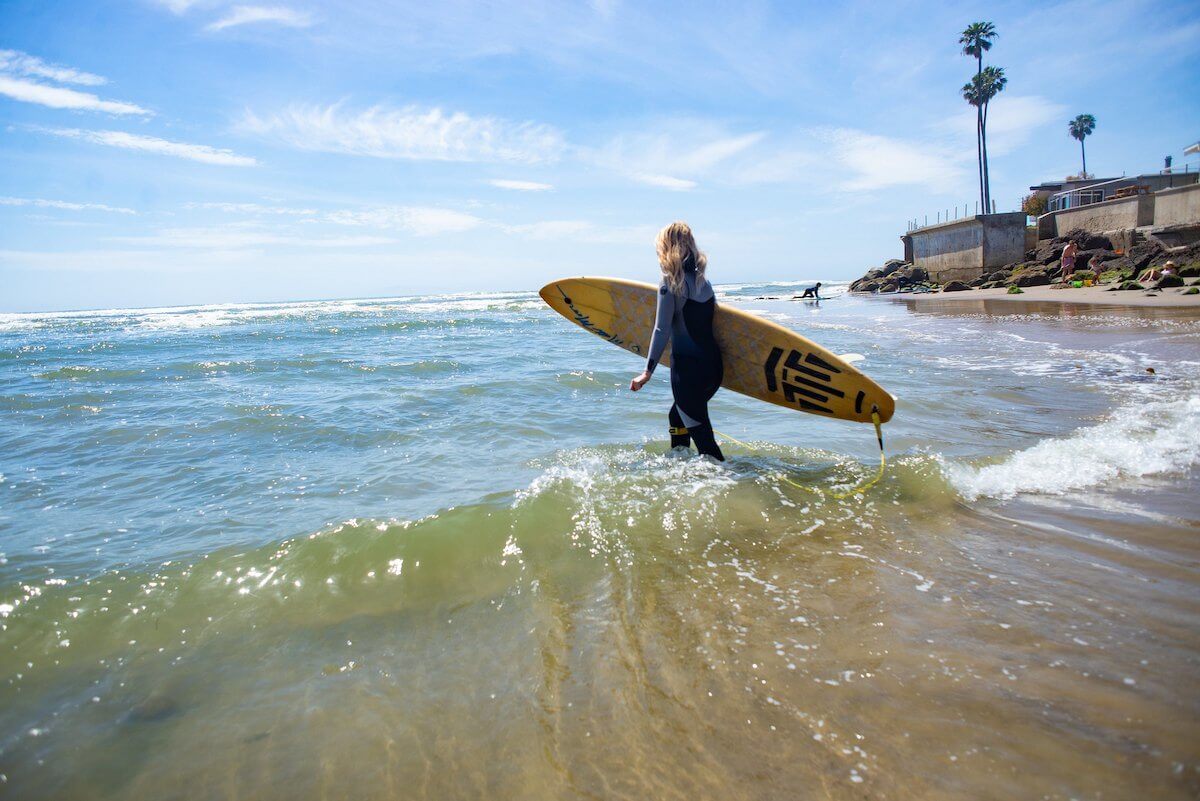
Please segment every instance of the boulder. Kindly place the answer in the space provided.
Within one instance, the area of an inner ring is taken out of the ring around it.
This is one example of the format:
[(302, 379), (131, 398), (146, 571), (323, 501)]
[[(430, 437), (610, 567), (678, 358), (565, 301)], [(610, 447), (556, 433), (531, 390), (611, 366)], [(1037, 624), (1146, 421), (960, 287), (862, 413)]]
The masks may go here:
[(951, 281), (943, 286), (942, 291), (947, 292), (965, 291), (971, 288), (965, 283), (961, 281)]
[(1186, 278), (1195, 277), (1200, 277), (1200, 263), (1195, 263), (1181, 267), (1179, 271), (1179, 275)]
[(1060, 261), (1065, 244), (1054, 242), (1042, 245), (1035, 251), (1034, 258), (1029, 260), (1039, 265), (1046, 265)]
[(906, 269), (907, 277), (914, 282), (924, 282), (929, 280), (929, 272), (923, 268), (914, 266), (910, 266)]
[(968, 285), (973, 288), (977, 288), (981, 286), (987, 281), (984, 277), (980, 277), (968, 282)]
[(986, 281), (992, 283), (1002, 282), (1009, 277), (1012, 271), (999, 270), (992, 273), (986, 277)]
[(1091, 250), (1081, 250), (1078, 254), (1076, 260), (1076, 264), (1082, 265), (1089, 264), (1097, 265), (1101, 263), (1119, 258), (1118, 254), (1111, 250), (1103, 249), (1093, 249)]
[(1066, 242), (1075, 242), (1080, 250), (1104, 249), (1109, 250), (1114, 249), (1108, 237), (1081, 229), (1074, 229), (1063, 236), (1052, 239), (1053, 244), (1065, 246)]
[(1070, 277), (1071, 280), (1091, 280), (1095, 281), (1097, 277), (1096, 271), (1088, 270), (1076, 270)]
[(886, 281), (879, 286), (877, 291), (883, 293), (895, 292), (898, 288), (898, 284), (893, 281)]
[(1185, 290), (1182, 294), (1187, 295), (1195, 295), (1200, 294), (1200, 288), (1193, 286)]
[(1160, 289), (1178, 287), (1184, 286), (1184, 281), (1179, 275), (1169, 274), (1161, 277), (1155, 285), (1155, 287)]
[(1128, 250), (1123, 258), (1127, 259), (1132, 269), (1139, 271), (1150, 265), (1152, 261), (1163, 255), (1163, 249), (1158, 244), (1150, 242), (1146, 242), (1133, 246)]
[(905, 262), (895, 259), (893, 259), (886, 262), (880, 269), (880, 277), (885, 277), (889, 276), (904, 266)]
[(1142, 285), (1135, 281), (1126, 281), (1115, 288), (1124, 291), (1132, 291), (1145, 289)]
[(1073, 239), (1077, 244), (1081, 251), (1090, 250), (1102, 250), (1113, 251), (1113, 246), (1110, 240), (1106, 237), (1100, 234), (1085, 232), (1081, 232), (1078, 236)]
[(996, 288), (1005, 286), (1003, 280), (998, 280), (994, 281), (988, 281), (981, 285), (979, 289), (989, 289)]
[(1027, 270), (1009, 279), (1006, 283), (1020, 287), (1047, 285), (1051, 282), (1050, 276), (1045, 271), (1031, 270)]

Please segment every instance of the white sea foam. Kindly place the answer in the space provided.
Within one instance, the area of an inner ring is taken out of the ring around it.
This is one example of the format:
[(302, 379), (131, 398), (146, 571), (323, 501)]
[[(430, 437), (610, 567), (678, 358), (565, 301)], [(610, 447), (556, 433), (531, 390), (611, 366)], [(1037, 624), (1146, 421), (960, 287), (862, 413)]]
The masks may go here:
[(1061, 494), (1072, 490), (1089, 487), (1120, 477), (1139, 477), (1185, 470), (1200, 462), (1200, 397), (1189, 389), (1187, 397), (1173, 396), (1169, 399), (1149, 399), (1121, 407), (1100, 424), (1079, 430), (1066, 437), (1045, 440), (1029, 448), (1012, 454), (999, 463), (978, 467), (955, 463), (945, 464), (946, 476), (961, 494), (970, 501), (981, 497), (1008, 498), (1023, 493)]
[(283, 319), (312, 319), (336, 315), (380, 315), (397, 312), (427, 312), (484, 311), (501, 307), (513, 309), (536, 308), (542, 303), (532, 291), (505, 291), (501, 292), (474, 292), (373, 299), (302, 301), (279, 303), (249, 303), (149, 308), (0, 314), (0, 332), (29, 330), (91, 324), (158, 331), (197, 329)]

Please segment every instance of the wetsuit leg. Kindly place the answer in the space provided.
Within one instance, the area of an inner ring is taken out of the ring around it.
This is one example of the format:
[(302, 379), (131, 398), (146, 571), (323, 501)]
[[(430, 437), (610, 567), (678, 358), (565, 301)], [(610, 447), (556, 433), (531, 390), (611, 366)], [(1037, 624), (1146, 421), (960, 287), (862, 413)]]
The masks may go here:
[(718, 358), (715, 363), (692, 359), (672, 358), (671, 383), (676, 408), (687, 427), (699, 453), (724, 462), (724, 457), (716, 442), (708, 415), (707, 404), (719, 387), (722, 379), (722, 366)]
[(675, 433), (676, 430), (688, 430), (679, 412), (677, 405), (673, 404), (668, 414), (671, 431), (670, 441), (672, 448), (679, 447), (690, 448), (691, 442), (691, 438), (688, 433), (680, 434)]

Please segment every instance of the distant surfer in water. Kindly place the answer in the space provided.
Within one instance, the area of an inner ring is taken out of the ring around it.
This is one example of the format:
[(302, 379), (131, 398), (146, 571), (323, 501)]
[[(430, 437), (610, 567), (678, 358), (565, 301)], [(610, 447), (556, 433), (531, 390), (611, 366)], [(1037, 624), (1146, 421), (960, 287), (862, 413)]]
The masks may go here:
[(819, 290), (821, 286), (821, 282), (817, 282), (815, 285), (804, 288), (801, 298), (812, 298), (820, 300)]
[(637, 392), (649, 381), (668, 342), (672, 342), (670, 378), (674, 402), (669, 412), (671, 447), (689, 447), (693, 440), (699, 453), (724, 462), (724, 457), (715, 439), (706, 405), (720, 386), (723, 376), (723, 362), (713, 332), (713, 319), (716, 307), (715, 294), (705, 275), (707, 259), (697, 246), (690, 228), (685, 222), (674, 222), (660, 231), (655, 242), (663, 280), (658, 293), (656, 316), (645, 370), (631, 381), (630, 390)]

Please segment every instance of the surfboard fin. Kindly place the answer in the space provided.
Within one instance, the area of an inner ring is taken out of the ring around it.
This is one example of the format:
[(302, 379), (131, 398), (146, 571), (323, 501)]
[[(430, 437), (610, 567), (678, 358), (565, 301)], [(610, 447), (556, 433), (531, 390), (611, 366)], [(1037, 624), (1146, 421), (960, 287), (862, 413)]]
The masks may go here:
[(867, 357), (865, 355), (857, 353), (849, 353), (845, 354), (840, 354), (839, 358), (848, 363), (853, 364), (860, 361), (864, 361)]

